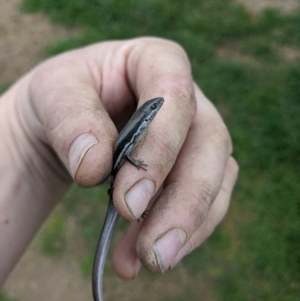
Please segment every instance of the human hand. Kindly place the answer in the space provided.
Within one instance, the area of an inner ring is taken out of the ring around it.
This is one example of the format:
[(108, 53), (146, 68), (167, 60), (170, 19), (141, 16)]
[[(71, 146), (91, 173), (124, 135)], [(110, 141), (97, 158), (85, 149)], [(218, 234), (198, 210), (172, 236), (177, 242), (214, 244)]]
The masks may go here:
[[(181, 47), (170, 41), (152, 38), (141, 38), (132, 40), (101, 43), (67, 53), (49, 60), (37, 67), (15, 84), (0, 100), (0, 136), (2, 140), (0, 147), (0, 183), (1, 187), (0, 206), (0, 245), (5, 247), (0, 249), (0, 284), (4, 280), (40, 225), (69, 186), (73, 178), (79, 186), (91, 187), (104, 181), (110, 173), (114, 143), (119, 130), (124, 126), (136, 108), (136, 98), (140, 104), (154, 97), (165, 97), (164, 105), (150, 127), (145, 138), (134, 151), (133, 156), (146, 162), (148, 167), (146, 172), (137, 170), (126, 162), (117, 175), (114, 184), (114, 203), (117, 210), (126, 220), (137, 220), (151, 202), (152, 207), (144, 223), (132, 223), (116, 247), (113, 258), (115, 270), (121, 277), (132, 278), (137, 274), (141, 262), (152, 271), (164, 271), (173, 266), (186, 254), (201, 244), (209, 235), (225, 214), (229, 204), (230, 195), (236, 180), (238, 167), (231, 155), (231, 141), (225, 125), (214, 107), (206, 98), (192, 80), (189, 62)], [(154, 203), (154, 193), (157, 197)]]

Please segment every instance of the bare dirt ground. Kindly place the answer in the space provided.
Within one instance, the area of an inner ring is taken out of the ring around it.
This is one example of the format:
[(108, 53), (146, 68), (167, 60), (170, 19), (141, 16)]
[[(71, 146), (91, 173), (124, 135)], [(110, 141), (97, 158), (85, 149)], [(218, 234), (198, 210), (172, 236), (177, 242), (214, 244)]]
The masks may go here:
[[(79, 259), (85, 254), (85, 244), (78, 236), (78, 228), (71, 217), (67, 224), (66, 236), (67, 244), (65, 253), (57, 259), (41, 254), (38, 245), (38, 235), (17, 266), (4, 287), (4, 291), (7, 295), (20, 301), (47, 301), (70, 300), (75, 301), (92, 300), (90, 285), (90, 279), (83, 278), (78, 267)], [(31, 68), (41, 61), (44, 47), (60, 38), (67, 37), (76, 33), (61, 26), (53, 25), (44, 14), (25, 14), (20, 12), (19, 7), (21, 0), (0, 0), (0, 83), (12, 83)], [(109, 294), (108, 300), (138, 300), (140, 296), (144, 300), (152, 300), (154, 292), (170, 292), (170, 296), (175, 296), (182, 293), (179, 283), (183, 284), (187, 289), (190, 281), (186, 271), (179, 266), (176, 272), (168, 275), (168, 282), (163, 282), (164, 277), (154, 278), (150, 286), (142, 273), (137, 286), (129, 282), (124, 282), (111, 275), (104, 285)], [(300, 6), (296, 0), (234, 0), (243, 4), (254, 14), (267, 7), (281, 8), (283, 12), (289, 12)], [(198, 285), (202, 295), (202, 301), (215, 300), (209, 293), (209, 287), (205, 287), (205, 275), (201, 275), (193, 281)], [(299, 57), (299, 52), (289, 49), (282, 49), (284, 55), (291, 59)], [(226, 57), (233, 52), (225, 49), (219, 49), (220, 56)], [(129, 294), (124, 294), (125, 290)]]
[(38, 235), (15, 269), (3, 289), (7, 295), (20, 301), (34, 301), (43, 300), (47, 301), (70, 300), (78, 301), (85, 300), (92, 300), (89, 279), (84, 279), (81, 275), (78, 264), (79, 260), (85, 254), (85, 246), (84, 242), (78, 233), (80, 232), (73, 218), (68, 218), (65, 235), (66, 239), (66, 248), (64, 253), (58, 257), (54, 257), (43, 255), (40, 250), (39, 239)]
[(19, 0), (0, 0), (0, 83), (10, 83), (14, 81), (34, 66), (41, 61), (42, 52), (48, 44), (57, 40), (74, 34), (75, 33), (61, 26), (53, 25), (45, 15), (39, 13), (37, 14), (24, 14), (20, 12), (19, 8), (21, 1)]
[(247, 9), (253, 13), (257, 14), (258, 13), (262, 10), (268, 8), (277, 8), (286, 13), (291, 12), (297, 8), (299, 7), (299, 1), (297, 0), (250, 0), (252, 1), (246, 0), (233, 0), (244, 5)]

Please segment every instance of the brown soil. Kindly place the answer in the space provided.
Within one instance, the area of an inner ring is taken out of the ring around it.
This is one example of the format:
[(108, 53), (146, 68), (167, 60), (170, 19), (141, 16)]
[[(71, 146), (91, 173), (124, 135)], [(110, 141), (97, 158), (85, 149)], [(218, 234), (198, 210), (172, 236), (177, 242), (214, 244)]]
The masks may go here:
[(71, 31), (61, 26), (53, 25), (45, 15), (39, 13), (37, 14), (22, 14), (19, 9), (21, 1), (19, 0), (0, 0), (0, 83), (11, 83), (17, 79), (34, 66), (41, 61), (42, 52), (48, 44), (55, 41), (58, 39), (66, 37), (74, 34), (74, 31)]
[(277, 8), (286, 13), (291, 12), (296, 9), (299, 8), (299, 1), (297, 0), (250, 0), (252, 1), (246, 0), (233, 0), (244, 5), (250, 11), (256, 14), (260, 12), (262, 10), (268, 8)]
[[(73, 218), (68, 218), (65, 235), (66, 239), (66, 248), (64, 253), (60, 256), (54, 257), (43, 255), (40, 250), (39, 235), (38, 235), (13, 272), (4, 287), (4, 292), (11, 297), (21, 301), (57, 301), (62, 300), (66, 301), (70, 300), (75, 301), (92, 300), (89, 279), (84, 279), (81, 275), (78, 263), (86, 251), (84, 241), (78, 234), (79, 230)], [(58, 207), (56, 212), (60, 210)]]

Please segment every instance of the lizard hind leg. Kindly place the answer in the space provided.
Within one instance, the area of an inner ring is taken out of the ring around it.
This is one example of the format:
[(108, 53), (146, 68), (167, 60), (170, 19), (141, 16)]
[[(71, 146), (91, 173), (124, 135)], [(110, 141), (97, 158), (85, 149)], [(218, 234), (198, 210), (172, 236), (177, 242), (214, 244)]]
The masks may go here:
[(147, 171), (146, 167), (149, 166), (143, 162), (145, 161), (137, 160), (136, 160), (130, 157), (131, 156), (126, 156), (126, 158), (125, 156), (126, 160), (136, 167), (138, 170), (143, 169), (145, 171)]

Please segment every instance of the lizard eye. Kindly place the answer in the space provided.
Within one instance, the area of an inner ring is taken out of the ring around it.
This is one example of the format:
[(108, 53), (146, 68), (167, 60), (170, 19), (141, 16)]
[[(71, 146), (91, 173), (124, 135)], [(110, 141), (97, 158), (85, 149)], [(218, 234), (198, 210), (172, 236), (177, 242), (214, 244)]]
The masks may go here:
[(153, 110), (157, 108), (157, 104), (152, 104), (151, 107), (152, 111)]

